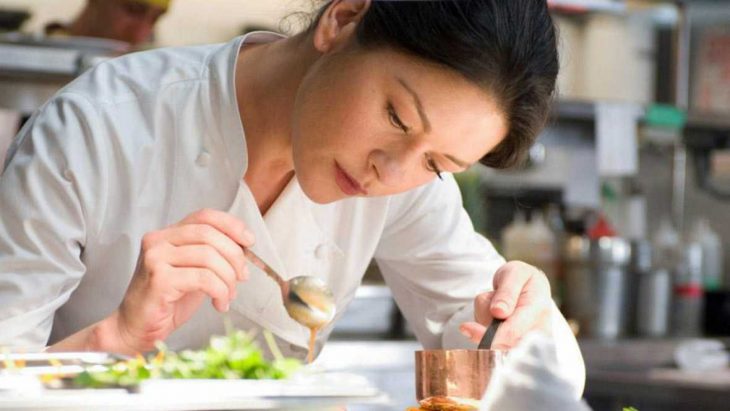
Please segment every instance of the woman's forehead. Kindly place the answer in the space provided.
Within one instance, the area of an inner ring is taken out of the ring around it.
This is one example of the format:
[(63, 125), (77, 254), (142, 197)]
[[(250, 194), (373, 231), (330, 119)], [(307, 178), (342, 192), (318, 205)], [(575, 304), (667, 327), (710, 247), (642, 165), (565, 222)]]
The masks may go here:
[[(396, 53), (399, 57), (380, 64), (376, 75), (380, 76), (387, 93), (398, 93), (405, 97), (405, 102), (421, 113), (434, 132), (449, 132), (464, 135), (480, 135), (486, 137), (501, 139), (506, 132), (505, 119), (498, 101), (487, 89), (467, 79), (450, 68), (434, 63), (427, 62), (403, 53)], [(371, 58), (378, 58), (374, 54)]]
[(408, 126), (418, 128), (418, 132), (423, 132), (422, 124), (427, 124), (429, 129), (426, 138), (438, 147), (469, 162), (476, 162), (481, 154), (494, 147), (506, 134), (505, 118), (497, 102), (487, 90), (448, 67), (390, 48), (372, 48), (362, 49), (353, 47), (339, 55), (340, 64), (332, 67), (340, 73), (329, 73), (347, 81), (357, 82), (354, 89), (368, 88), (367, 98), (383, 98), (376, 104), (383, 105), (386, 101), (395, 105), (401, 120), (409, 122)]

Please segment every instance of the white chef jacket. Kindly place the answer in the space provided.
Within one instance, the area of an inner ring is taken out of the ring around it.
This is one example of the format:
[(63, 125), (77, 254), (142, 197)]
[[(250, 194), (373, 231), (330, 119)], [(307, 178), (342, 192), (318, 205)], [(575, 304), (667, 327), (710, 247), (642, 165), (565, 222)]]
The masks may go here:
[[(242, 177), (247, 169), (247, 147), (235, 96), (234, 76), (237, 57), (242, 44), (277, 40), (277, 34), (260, 32), (240, 37), (226, 44), (162, 49), (138, 53), (103, 62), (71, 83), (44, 105), (21, 131), (11, 147), (0, 184), (0, 345), (42, 346), (53, 343), (107, 316), (120, 305), (136, 266), (143, 234), (173, 224), (202, 207), (225, 210), (242, 219), (257, 236), (253, 250), (286, 278), (302, 275), (321, 276), (332, 288), (340, 316), (351, 301), (371, 258), (375, 258), (396, 300), (420, 342), (427, 348), (470, 344), (458, 332), (459, 323), (473, 318), (473, 298), (480, 292), (491, 289), (493, 272), (505, 262), (490, 243), (475, 232), (462, 206), (457, 185), (451, 175), (399, 195), (370, 198), (351, 198), (324, 205), (310, 201), (294, 177), (264, 217)], [(268, 328), (278, 337), (286, 354), (303, 357), (309, 331), (291, 319), (283, 307), (277, 286), (261, 272), (253, 269), (249, 281), (240, 284), (229, 317), (237, 328)], [(168, 337), (167, 344), (174, 349), (203, 346), (212, 333), (223, 333), (223, 316), (205, 303), (194, 317)], [(583, 391), (584, 367), (575, 339), (563, 323), (556, 321), (556, 337), (563, 341), (564, 365), (574, 370), (576, 393)], [(319, 350), (331, 331), (332, 325), (322, 331), (317, 345)]]

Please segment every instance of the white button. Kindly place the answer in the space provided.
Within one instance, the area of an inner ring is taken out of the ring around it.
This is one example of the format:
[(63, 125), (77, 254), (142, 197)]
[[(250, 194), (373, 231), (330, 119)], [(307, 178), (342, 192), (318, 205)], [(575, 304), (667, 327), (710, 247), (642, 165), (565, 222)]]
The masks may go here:
[(316, 247), (315, 252), (315, 257), (318, 259), (324, 259), (327, 257), (328, 253), (328, 246), (325, 244), (321, 244)]
[(63, 175), (66, 180), (71, 181), (73, 180), (73, 173), (70, 169), (66, 169), (65, 171), (64, 169)]
[(202, 167), (207, 167), (210, 163), (211, 158), (210, 154), (206, 151), (202, 151), (199, 155), (196, 160), (196, 164)]

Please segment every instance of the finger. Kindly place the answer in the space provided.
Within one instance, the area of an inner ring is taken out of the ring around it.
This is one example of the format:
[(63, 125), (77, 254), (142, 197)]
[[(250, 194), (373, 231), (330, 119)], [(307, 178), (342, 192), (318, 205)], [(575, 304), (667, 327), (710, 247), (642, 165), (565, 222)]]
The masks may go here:
[(463, 335), (471, 341), (478, 344), (486, 331), (486, 326), (476, 322), (466, 322), (461, 324), (459, 330), (461, 333)]
[(476, 322), (481, 324), (487, 327), (491, 322), (493, 317), (490, 312), (491, 303), (494, 293), (493, 291), (489, 291), (478, 295), (474, 301), (474, 313)]
[(186, 217), (176, 225), (195, 224), (206, 224), (212, 226), (226, 235), (239, 244), (245, 247), (251, 247), (255, 240), (254, 234), (249, 230), (244, 222), (230, 214), (222, 211), (211, 209), (202, 209), (191, 214)]
[(546, 319), (546, 315), (547, 311), (543, 305), (539, 304), (530, 304), (530, 305), (518, 307), (515, 311), (498, 329), (493, 340), (492, 347), (494, 349), (506, 350), (515, 347), (523, 337), (531, 331), (542, 328), (540, 327)]
[(206, 268), (199, 268), (185, 267), (183, 268), (172, 268), (172, 271), (168, 277), (171, 286), (182, 293), (183, 295), (193, 292), (201, 291), (211, 298), (214, 306), (219, 312), (228, 312), (230, 303), (228, 288), (218, 275), (211, 270)]
[(221, 279), (228, 289), (229, 299), (234, 299), (236, 295), (236, 274), (234, 269), (221, 255), (215, 248), (209, 245), (188, 245), (177, 247), (171, 247), (168, 252), (169, 256), (167, 258), (168, 263), (174, 267), (185, 268), (206, 268), (210, 270)]
[(247, 260), (241, 247), (229, 237), (212, 226), (205, 224), (187, 224), (181, 226), (169, 228), (165, 230), (166, 235), (168, 242), (175, 246), (194, 245), (202, 245), (206, 244), (215, 248), (227, 261), (234, 269), (236, 273), (236, 278), (239, 282), (248, 279), (248, 268), (246, 262)]
[(495, 291), (491, 303), (490, 312), (495, 318), (505, 319), (511, 315), (515, 308), (525, 285), (529, 280), (531, 275), (536, 269), (526, 264), (519, 262), (509, 262), (504, 265), (495, 273), (493, 282)]

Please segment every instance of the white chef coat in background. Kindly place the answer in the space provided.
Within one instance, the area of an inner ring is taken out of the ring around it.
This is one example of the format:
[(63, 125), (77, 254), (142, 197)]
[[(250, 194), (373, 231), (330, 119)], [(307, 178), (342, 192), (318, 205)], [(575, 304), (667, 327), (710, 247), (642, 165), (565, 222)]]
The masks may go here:
[[(372, 198), (351, 198), (322, 206), (308, 199), (294, 178), (264, 217), (242, 178), (247, 168), (247, 151), (236, 100), (234, 76), (237, 57), (242, 44), (278, 40), (277, 34), (260, 32), (237, 38), (227, 44), (160, 49), (125, 56), (101, 63), (62, 90), (36, 113), (13, 142), (0, 183), (0, 345), (43, 347), (106, 317), (119, 306), (134, 272), (143, 234), (178, 222), (187, 215), (202, 208), (225, 210), (244, 220), (257, 237), (253, 250), (286, 278), (302, 275), (321, 276), (332, 288), (340, 316), (351, 301), (369, 262), (375, 258), (399, 305), (421, 343), (428, 348), (471, 344), (457, 332), (460, 322), (473, 318), (473, 298), (480, 292), (491, 289), (493, 273), (505, 262), (486, 239), (476, 233), (462, 207), (457, 185), (451, 175), (400, 195)], [(238, 296), (231, 306), (230, 320), (239, 328), (268, 328), (285, 344), (284, 353), (303, 357), (309, 332), (286, 315), (275, 283), (255, 269), (248, 281), (238, 286)], [(171, 335), (166, 343), (173, 349), (204, 346), (211, 334), (223, 332), (223, 317), (206, 302), (192, 319)], [(561, 350), (561, 365), (572, 371), (576, 393), (583, 391), (584, 367), (575, 339), (563, 322), (555, 321), (555, 337)], [(331, 326), (321, 332), (319, 349), (331, 331)], [(561, 315), (554, 307), (555, 320)]]

